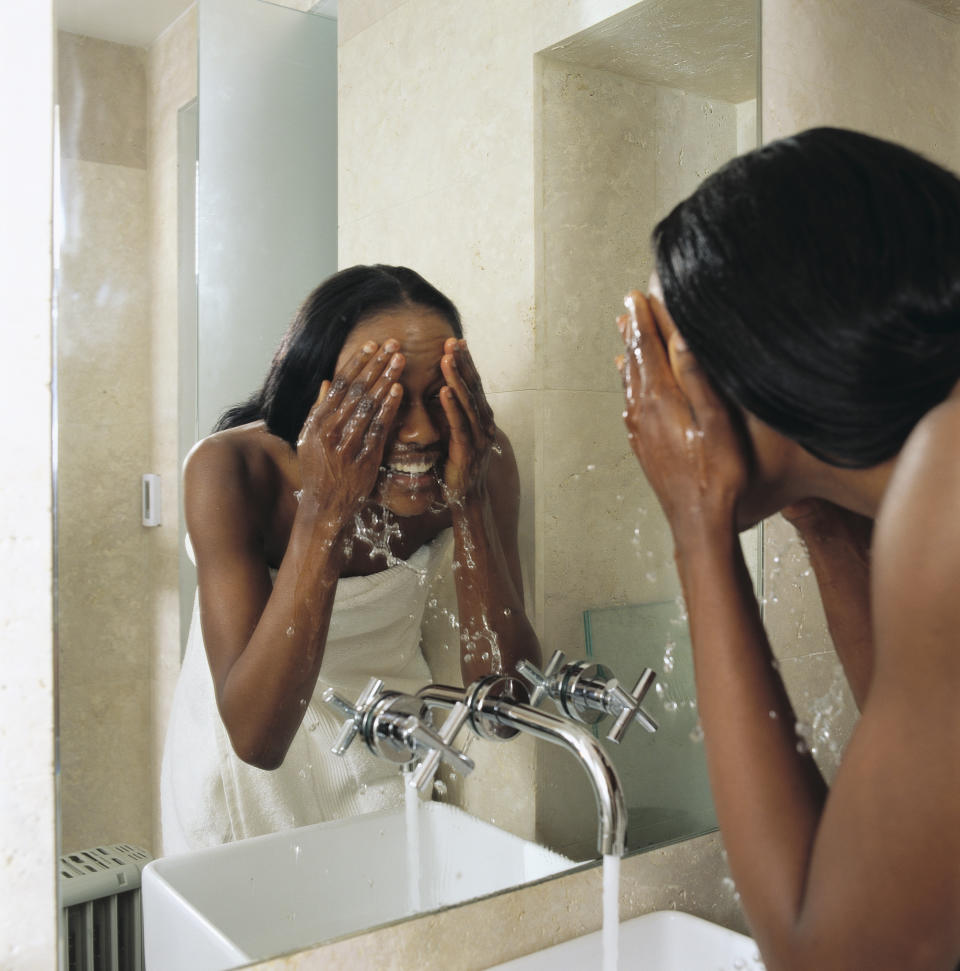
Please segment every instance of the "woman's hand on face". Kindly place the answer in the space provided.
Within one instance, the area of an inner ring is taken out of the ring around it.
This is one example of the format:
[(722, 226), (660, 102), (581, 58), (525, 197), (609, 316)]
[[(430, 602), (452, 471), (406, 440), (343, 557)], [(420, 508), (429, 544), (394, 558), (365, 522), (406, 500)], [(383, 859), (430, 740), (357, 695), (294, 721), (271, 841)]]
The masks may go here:
[(484, 393), (479, 375), (463, 340), (451, 338), (444, 343), (444, 353), (441, 359), (441, 370), (447, 383), (440, 391), (440, 399), (450, 430), (450, 437), (443, 484), (448, 502), (456, 503), (483, 487), (496, 434), (493, 413)]
[(632, 290), (625, 300), (627, 312), (616, 321), (627, 350), (616, 362), (623, 378), (626, 402), (624, 417), (630, 443), (665, 512), (678, 544), (697, 543), (724, 530), (735, 531), (736, 504), (748, 481), (748, 465), (742, 438), (727, 405), (719, 398), (680, 335), (664, 306), (656, 299)]
[(405, 362), (397, 341), (390, 339), (379, 348), (373, 341), (365, 344), (330, 381), (323, 382), (316, 400), (300, 432), (297, 448), (304, 494), (313, 496), (323, 508), (342, 518), (350, 517), (373, 491), (379, 474), (386, 440), (402, 401), (403, 387), (398, 382)]

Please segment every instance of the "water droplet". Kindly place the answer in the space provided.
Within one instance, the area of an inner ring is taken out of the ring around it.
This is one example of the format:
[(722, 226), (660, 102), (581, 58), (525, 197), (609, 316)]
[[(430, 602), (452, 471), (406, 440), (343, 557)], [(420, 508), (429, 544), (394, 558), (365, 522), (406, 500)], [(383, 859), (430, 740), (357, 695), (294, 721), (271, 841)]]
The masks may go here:
[(433, 789), (439, 797), (443, 797), (447, 792), (447, 786), (441, 779), (436, 779), (433, 785)]
[(511, 616), (512, 613), (511, 608), (507, 607), (506, 606), (503, 610), (503, 616), (507, 617)]
[(703, 729), (699, 720), (689, 734), (690, 740), (695, 743), (699, 743), (703, 741), (704, 737)]
[(286, 636), (289, 638), (294, 636), (295, 632), (295, 628), (291, 624), (286, 630)]
[(770, 710), (768, 713), (769, 718), (775, 721), (778, 717), (778, 713), (774, 710)]

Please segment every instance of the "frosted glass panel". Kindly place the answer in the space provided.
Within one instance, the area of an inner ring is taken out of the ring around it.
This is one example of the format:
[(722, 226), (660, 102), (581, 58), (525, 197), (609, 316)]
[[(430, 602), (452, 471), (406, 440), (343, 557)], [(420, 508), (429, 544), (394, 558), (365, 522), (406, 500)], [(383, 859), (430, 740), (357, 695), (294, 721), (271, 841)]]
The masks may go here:
[(278, 341), (300, 303), (313, 287), (336, 269), (337, 22), (257, 0), (200, 0), (199, 35), (198, 344), (198, 420), (200, 436), (206, 435), (224, 408), (245, 399), (261, 383)]
[(657, 733), (651, 735), (634, 723), (620, 746), (601, 739), (617, 770), (624, 788), (629, 813), (628, 838), (631, 851), (713, 830), (716, 825), (696, 704), (691, 648), (687, 624), (680, 605), (674, 601), (608, 607), (583, 612), (587, 655), (610, 668), (629, 690), (646, 666), (658, 673), (654, 688), (647, 695), (642, 707), (660, 724)]

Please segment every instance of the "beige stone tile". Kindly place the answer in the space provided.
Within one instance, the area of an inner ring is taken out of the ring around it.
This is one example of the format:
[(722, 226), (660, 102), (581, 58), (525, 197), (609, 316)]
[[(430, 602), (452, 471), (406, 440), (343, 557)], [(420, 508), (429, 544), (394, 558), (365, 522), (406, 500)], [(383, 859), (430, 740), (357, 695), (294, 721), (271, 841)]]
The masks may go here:
[(535, 570), (534, 566), (536, 531), (535, 459), (536, 455), (535, 424), (536, 392), (530, 391), (491, 393), (489, 399), (498, 425), (510, 440), (516, 459), (520, 482), (520, 505), (518, 529), (518, 542), (524, 586), (525, 600), (529, 609), (535, 601)]
[(108, 843), (129, 842), (152, 851), (153, 809), (153, 791), (150, 779), (150, 741), (149, 688), (146, 680), (83, 685), (60, 684), (61, 813), (62, 843), (65, 852)]
[(512, 162), (505, 166), (478, 174), (476, 178), (422, 198), (382, 210), (362, 220), (340, 224), (339, 265), (381, 262), (411, 266), (450, 296), (459, 307), (472, 354), (488, 392), (528, 390), (533, 387), (534, 331), (532, 244), (532, 173), (530, 168)]
[[(536, 837), (538, 842), (578, 862), (597, 859), (598, 819), (596, 797), (588, 776), (577, 759), (562, 747), (545, 742), (538, 746), (536, 768)], [(574, 659), (583, 655), (570, 651), (567, 658)], [(549, 656), (553, 649), (547, 648), (544, 657)]]
[(816, 760), (828, 783), (832, 781), (841, 763), (843, 752), (858, 719), (858, 710), (836, 655), (831, 653), (784, 659), (781, 663), (780, 670), (798, 721), (798, 732), (814, 754)]
[(60, 680), (64, 685), (81, 686), (147, 679), (150, 672), (152, 584), (144, 555), (111, 553), (103, 556), (85, 555), (74, 558), (61, 555), (59, 565), (60, 596), (59, 603)]
[(337, 8), (338, 30), (338, 43), (343, 45), (374, 24), (395, 12), (406, 4), (415, 5), (409, 0), (339, 0)]
[(57, 486), (59, 543), (60, 556), (73, 564), (91, 566), (114, 554), (129, 555), (144, 553), (148, 539), (146, 530), (141, 526), (141, 474), (149, 470), (149, 426), (145, 423), (107, 424), (91, 424), (60, 421), (60, 455)]
[[(800, 3), (796, 0), (766, 0), (763, 17), (765, 138), (818, 124), (839, 124), (871, 131), (889, 124), (888, 119), (911, 119), (911, 124), (949, 130), (956, 120), (954, 106), (960, 86), (957, 25), (904, 0), (821, 0), (815, 3)], [(786, 93), (784, 81), (775, 75), (786, 75), (792, 83)]]
[(57, 339), (59, 414), (70, 421), (127, 422), (146, 419), (149, 407), (148, 356), (150, 352), (149, 313), (150, 286), (147, 247), (146, 176), (142, 170), (73, 160), (63, 164), (63, 185), (67, 227), (62, 252), (61, 284), (59, 294)]
[(798, 657), (832, 651), (832, 646), (815, 577), (812, 572), (805, 550), (794, 529), (779, 515), (765, 521), (763, 554), (764, 580), (764, 598), (763, 611), (764, 621), (774, 654), (779, 658)]
[(808, 128), (824, 125), (849, 128), (875, 134), (871, 129), (873, 114), (869, 103), (840, 88), (812, 82), (807, 76), (802, 77), (765, 66), (764, 72), (762, 108), (763, 124), (763, 137), (765, 141), (786, 136)]
[(57, 35), (61, 139), (61, 152), (64, 157), (145, 169), (147, 153), (145, 51), (141, 48), (126, 46), (90, 37), (79, 36), (61, 31)]
[(542, 248), (541, 274), (542, 314), (538, 308), (542, 381), (546, 388), (616, 391), (621, 381), (611, 362), (623, 347), (613, 322), (622, 310), (623, 295), (633, 286), (644, 287), (650, 274), (649, 235), (654, 221), (656, 136), (654, 130), (656, 89), (613, 74), (543, 58), (540, 159), (542, 165), (538, 240)]
[(656, 202), (655, 219), (662, 218), (680, 201), (690, 194), (707, 176), (737, 154), (738, 117), (735, 105), (673, 89), (658, 87), (654, 122), (656, 133)]
[[(442, 0), (411, 1), (340, 47), (339, 176), (339, 211), (342, 224), (474, 179), (483, 180), (486, 171), (531, 158), (532, 76), (524, 10), (504, 0), (492, 0), (481, 7)], [(375, 112), (353, 107), (377, 104)]]
[(544, 506), (541, 520), (545, 602), (544, 636), (549, 647), (570, 650), (583, 643), (582, 610), (599, 605), (673, 600), (678, 590), (670, 533), (658, 503), (628, 445), (621, 417), (623, 402), (621, 393), (543, 392), (543, 450), (542, 467)]

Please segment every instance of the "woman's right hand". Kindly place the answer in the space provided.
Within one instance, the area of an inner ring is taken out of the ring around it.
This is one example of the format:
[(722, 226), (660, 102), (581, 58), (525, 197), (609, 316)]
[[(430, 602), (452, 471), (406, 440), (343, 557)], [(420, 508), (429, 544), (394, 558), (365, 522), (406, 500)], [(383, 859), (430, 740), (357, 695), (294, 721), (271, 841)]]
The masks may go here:
[(390, 339), (379, 348), (373, 341), (365, 344), (332, 379), (322, 382), (318, 396), (301, 430), (297, 445), (303, 494), (300, 501), (313, 499), (319, 506), (330, 511), (342, 522), (350, 518), (373, 491), (380, 470), (386, 439), (395, 419), (402, 400), (403, 388), (398, 382), (405, 363), (397, 341)]

